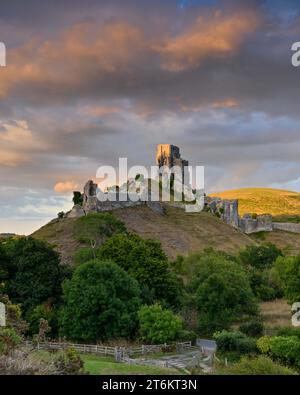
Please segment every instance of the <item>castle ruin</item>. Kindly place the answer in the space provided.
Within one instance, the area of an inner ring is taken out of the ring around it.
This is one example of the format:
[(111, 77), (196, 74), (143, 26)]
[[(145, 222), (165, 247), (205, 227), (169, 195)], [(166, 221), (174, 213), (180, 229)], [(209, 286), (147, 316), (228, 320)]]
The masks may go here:
[[(105, 194), (107, 198), (102, 201), (98, 199), (97, 192), (98, 186), (91, 179), (85, 184), (82, 196), (83, 201), (82, 206), (76, 204), (67, 215), (68, 218), (73, 218), (83, 216), (90, 212), (97, 212), (110, 211), (123, 208), (143, 205), (147, 205), (150, 209), (162, 215), (165, 210), (165, 206), (169, 204), (184, 209), (184, 204), (175, 204), (158, 201), (152, 201), (151, 196), (151, 192), (147, 192), (147, 196), (140, 196), (134, 201), (128, 198), (128, 190), (122, 191), (122, 188), (116, 187), (111, 191)], [(284, 228), (284, 224), (273, 223), (272, 215), (259, 215), (247, 214), (240, 218), (238, 212), (238, 200), (224, 200), (218, 197), (205, 196), (204, 201), (204, 210), (210, 212), (218, 217), (227, 224), (247, 234), (265, 231), (272, 231), (275, 229), (287, 229), (292, 232), (300, 233), (300, 225), (294, 227), (290, 226)], [(188, 165), (188, 161), (181, 158), (179, 147), (169, 144), (158, 144), (156, 152), (156, 163), (159, 168), (166, 167), (170, 170), (175, 166), (180, 167), (182, 172), (182, 180), (186, 186), (189, 182), (185, 169)], [(127, 187), (131, 185), (135, 186), (135, 180), (127, 180)], [(110, 193), (114, 194), (114, 198), (110, 199)]]

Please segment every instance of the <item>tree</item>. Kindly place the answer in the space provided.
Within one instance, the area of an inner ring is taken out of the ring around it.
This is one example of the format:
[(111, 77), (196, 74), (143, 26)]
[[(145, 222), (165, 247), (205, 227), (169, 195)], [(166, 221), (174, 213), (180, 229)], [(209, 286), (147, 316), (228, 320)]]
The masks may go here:
[(214, 333), (214, 339), (216, 340), (218, 349), (221, 351), (229, 352), (233, 351), (239, 354), (248, 354), (257, 352), (257, 348), (255, 340), (243, 333), (238, 331), (230, 331), (222, 330), (224, 331)]
[(295, 336), (276, 336), (270, 337), (264, 336), (257, 340), (257, 347), (262, 353), (267, 354), (274, 358), (278, 359), (284, 363), (289, 363), (287, 364), (293, 365), (299, 369), (300, 367), (300, 341), (299, 337)]
[(298, 302), (300, 301), (300, 255), (294, 257), (279, 257), (275, 264), (275, 270), (279, 277), (281, 285), (282, 286), (285, 298), (291, 303)]
[(94, 260), (77, 267), (71, 279), (64, 284), (64, 296), (65, 304), (62, 309), (60, 316), (60, 320), (61, 334), (69, 338), (82, 341), (92, 341), (103, 340), (118, 337), (127, 337), (132, 335), (136, 329), (137, 325), (137, 312), (140, 306), (140, 292), (137, 281), (132, 278), (122, 269), (114, 263), (107, 261)]
[(29, 329), (29, 333), (32, 335), (38, 334), (39, 330), (40, 322), (41, 319), (46, 320), (49, 324), (51, 328), (51, 331), (49, 331), (52, 336), (56, 336), (57, 334), (58, 329), (57, 316), (57, 311), (52, 305), (48, 303), (44, 303), (35, 307), (28, 315)]
[(250, 287), (249, 280), (245, 271), (237, 262), (232, 261), (223, 254), (210, 250), (202, 253), (192, 254), (184, 260), (185, 274), (187, 286), (187, 292), (193, 296), (199, 317), (199, 328), (202, 333), (210, 333), (216, 330), (225, 329), (234, 321), (239, 319), (245, 315), (254, 315), (257, 311), (257, 307), (254, 296)]
[(271, 243), (266, 243), (258, 246), (254, 245), (247, 246), (246, 248), (239, 253), (239, 261), (246, 266), (251, 266), (258, 269), (263, 269), (271, 267), (278, 257), (283, 255), (282, 251), (275, 245)]
[(110, 213), (88, 213), (86, 216), (78, 218), (75, 223), (74, 229), (75, 231), (75, 235), (79, 241), (88, 244), (89, 248), (92, 253), (94, 258), (96, 258), (96, 254), (95, 250), (99, 245), (99, 244), (105, 240), (105, 238), (110, 237), (116, 233), (122, 233), (126, 232), (126, 228), (124, 224), (114, 216)]
[(182, 330), (183, 320), (179, 316), (175, 315), (172, 311), (167, 309), (163, 309), (159, 304), (157, 304), (150, 306), (142, 306), (138, 314), (139, 318), (139, 331), (141, 336), (143, 340), (152, 344), (160, 344), (175, 340), (179, 335)]
[(104, 242), (99, 249), (97, 253), (98, 257), (112, 260), (125, 270), (138, 281), (142, 288), (154, 291), (154, 299), (171, 306), (180, 306), (181, 290), (180, 282), (170, 268), (167, 257), (163, 251), (159, 242), (154, 240), (145, 240), (134, 234), (124, 235), (126, 234), (120, 234), (112, 237)]
[(61, 284), (68, 273), (68, 269), (61, 265), (58, 253), (49, 245), (42, 241), (29, 237), (25, 237), (14, 240), (12, 240), (6, 244), (6, 248), (10, 263), (4, 290), (9, 296), (13, 303), (21, 304), (23, 312), (26, 316), (29, 311), (39, 304), (50, 299), (58, 301), (62, 292)]

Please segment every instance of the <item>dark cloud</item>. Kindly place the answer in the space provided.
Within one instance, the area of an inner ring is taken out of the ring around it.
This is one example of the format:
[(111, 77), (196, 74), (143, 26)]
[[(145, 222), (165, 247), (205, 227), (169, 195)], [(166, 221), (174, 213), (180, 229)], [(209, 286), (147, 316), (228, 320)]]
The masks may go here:
[(0, 7), (0, 40), (8, 45), (8, 67), (0, 70), (0, 161), (1, 231), (6, 231), (10, 218), (24, 230), (24, 217), (35, 226), (47, 220), (62, 207), (67, 207), (71, 196), (59, 196), (54, 191), (55, 185), (80, 185), (87, 179), (95, 176), (97, 167), (103, 164), (117, 165), (119, 157), (128, 157), (130, 165), (153, 165), (155, 145), (164, 141), (180, 145), (183, 155), (194, 164), (206, 165), (206, 186), (209, 191), (245, 186), (274, 186), (300, 190), (299, 167), (300, 133), (299, 105), (300, 93), (299, 87), (300, 69), (291, 67), (291, 43), (300, 40), (300, 6), (298, 1), (151, 1), (98, 1), (94, 0), (26, 1), (11, 0)]

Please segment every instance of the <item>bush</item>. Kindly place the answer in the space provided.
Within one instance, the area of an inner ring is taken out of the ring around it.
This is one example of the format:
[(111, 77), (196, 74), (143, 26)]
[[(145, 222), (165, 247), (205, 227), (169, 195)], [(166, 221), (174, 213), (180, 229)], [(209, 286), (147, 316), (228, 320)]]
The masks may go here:
[(294, 366), (299, 369), (300, 367), (300, 339), (295, 336), (280, 336), (268, 337), (264, 336), (257, 341), (257, 345), (259, 349), (262, 353), (269, 354), (273, 358), (277, 359), (283, 362)]
[(28, 315), (29, 328), (29, 332), (32, 336), (39, 333), (40, 321), (42, 319), (47, 320), (51, 328), (51, 332), (50, 333), (53, 338), (58, 332), (57, 312), (51, 305), (47, 304), (43, 304), (35, 307)]
[(152, 344), (160, 344), (175, 340), (178, 337), (182, 330), (183, 322), (181, 318), (173, 313), (172, 311), (163, 308), (158, 304), (150, 306), (143, 306), (138, 313), (140, 330), (139, 330), (142, 340), (143, 340)]
[(248, 337), (243, 333), (236, 331), (230, 331), (222, 330), (224, 331), (214, 333), (214, 338), (217, 342), (217, 346), (220, 351), (229, 352), (233, 351), (242, 354), (255, 353), (257, 350), (256, 343), (254, 339)]
[(300, 299), (300, 254), (296, 257), (279, 257), (275, 264), (275, 270), (279, 277), (283, 290), (285, 298), (291, 303), (298, 302)]
[(110, 237), (117, 233), (121, 233), (126, 232), (126, 228), (124, 224), (111, 213), (89, 213), (85, 216), (81, 217), (77, 219), (74, 226), (74, 230), (76, 238), (80, 241), (89, 245), (89, 246), (94, 248), (98, 246), (100, 242), (103, 242), (105, 238)]
[(114, 263), (107, 261), (100, 261), (95, 260), (79, 266), (75, 270), (71, 280), (67, 281), (64, 285), (64, 298), (65, 302), (60, 315), (60, 331), (62, 335), (72, 339), (83, 341), (91, 341), (104, 340), (117, 337), (127, 337), (132, 336), (136, 329), (137, 325), (137, 312), (140, 306), (140, 292), (137, 281), (132, 278), (122, 269)]
[(21, 341), (21, 337), (17, 334), (15, 330), (11, 328), (0, 328), (0, 355), (2, 354), (6, 355), (10, 354), (13, 350)]
[(269, 243), (258, 245), (259, 246), (253, 245), (248, 246), (239, 253), (239, 260), (245, 265), (254, 267), (258, 269), (264, 269), (272, 266), (272, 265), (276, 260), (279, 256), (283, 256), (282, 251), (273, 244)]
[(275, 362), (270, 358), (266, 356), (248, 357), (244, 355), (239, 362), (232, 365), (223, 369), (221, 373), (225, 374), (234, 375), (297, 375), (297, 372), (285, 366), (279, 364)]
[(262, 335), (263, 333), (264, 327), (262, 322), (257, 320), (253, 320), (251, 321), (240, 325), (239, 329), (240, 331), (248, 336), (257, 337)]
[(291, 336), (295, 336), (299, 338), (300, 340), (300, 328), (298, 327), (282, 327), (278, 330), (277, 335), (280, 336), (285, 336), (283, 337)]
[[(125, 235), (120, 234), (112, 237), (104, 242), (100, 248), (97, 255), (102, 259), (111, 259), (130, 274), (134, 278), (138, 281), (142, 289), (147, 289), (154, 292), (155, 301), (158, 301), (167, 306), (179, 307), (181, 300), (181, 285), (174, 273), (171, 271), (166, 254), (163, 251), (160, 243), (154, 240), (145, 240), (134, 234)], [(144, 303), (148, 302), (147, 298), (143, 298)]]
[(86, 374), (84, 370), (84, 363), (80, 356), (78, 354), (76, 350), (72, 348), (67, 349), (63, 351), (65, 352), (59, 354), (55, 359), (54, 361), (55, 371), (56, 369), (56, 374), (61, 375), (75, 375)]
[(85, 248), (81, 248), (77, 249), (73, 257), (74, 263), (77, 265), (79, 265), (87, 262), (93, 260), (95, 256), (94, 255), (93, 249), (88, 247), (83, 247)]
[(267, 336), (262, 336), (264, 337), (259, 338), (256, 343), (258, 349), (261, 353), (266, 354), (270, 352), (270, 346), (271, 348), (270, 341), (271, 338)]

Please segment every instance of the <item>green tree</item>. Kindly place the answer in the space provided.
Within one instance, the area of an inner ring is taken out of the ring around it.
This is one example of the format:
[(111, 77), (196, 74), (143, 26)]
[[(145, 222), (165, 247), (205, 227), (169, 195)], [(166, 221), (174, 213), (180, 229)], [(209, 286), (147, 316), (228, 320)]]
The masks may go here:
[(167, 257), (163, 251), (159, 242), (154, 240), (145, 240), (134, 234), (124, 235), (126, 234), (120, 234), (112, 237), (104, 242), (99, 249), (97, 255), (103, 259), (111, 259), (138, 281), (142, 289), (147, 289), (154, 291), (154, 299), (171, 306), (180, 306), (181, 286), (179, 280), (170, 268)]
[(192, 254), (184, 260), (184, 270), (187, 287), (187, 292), (193, 296), (199, 317), (199, 328), (202, 333), (210, 333), (216, 330), (225, 329), (234, 321), (240, 319), (246, 315), (254, 315), (257, 311), (257, 307), (254, 296), (252, 292), (247, 274), (243, 268), (236, 262), (223, 254), (210, 250), (200, 253)]
[(159, 304), (157, 304), (150, 306), (142, 306), (138, 314), (139, 318), (139, 330), (142, 340), (151, 343), (160, 344), (175, 340), (179, 336), (181, 331), (182, 331), (183, 321), (179, 316), (175, 315), (172, 311), (167, 309), (163, 309)]
[(140, 292), (137, 281), (132, 278), (122, 269), (114, 263), (107, 261), (94, 260), (77, 267), (71, 279), (64, 284), (64, 296), (65, 304), (62, 309), (60, 316), (60, 320), (61, 334), (71, 339), (83, 341), (92, 341), (103, 340), (118, 337), (127, 337), (132, 336), (137, 326), (137, 312), (140, 306)]
[(300, 367), (300, 339), (296, 336), (276, 336), (270, 337), (264, 336), (257, 340), (257, 347), (262, 353), (270, 355), (273, 358), (278, 359), (284, 363), (287, 363), (294, 366), (299, 369)]
[(243, 250), (239, 254), (239, 261), (246, 266), (251, 266), (260, 269), (264, 269), (272, 266), (272, 265), (276, 260), (279, 256), (283, 256), (282, 251), (275, 245), (271, 243), (268, 243), (260, 245), (252, 245), (248, 246)]
[(285, 298), (291, 303), (298, 302), (300, 301), (300, 255), (294, 257), (279, 257), (275, 264), (275, 270), (279, 277), (281, 285), (282, 286)]
[(6, 248), (10, 263), (8, 270), (7, 280), (5, 282), (4, 292), (8, 294), (13, 303), (21, 304), (23, 312), (26, 316), (28, 312), (36, 306), (50, 299), (54, 301), (58, 301), (62, 292), (61, 284), (64, 279), (69, 273), (69, 269), (61, 265), (58, 253), (50, 246), (44, 242), (30, 237), (24, 237), (19, 239), (11, 240), (6, 244)]
[(50, 334), (53, 336), (57, 335), (58, 331), (57, 314), (57, 310), (53, 308), (54, 307), (47, 303), (45, 303), (35, 307), (28, 315), (29, 331), (30, 335), (38, 334), (39, 330), (40, 320), (42, 319), (47, 320), (51, 328)]

